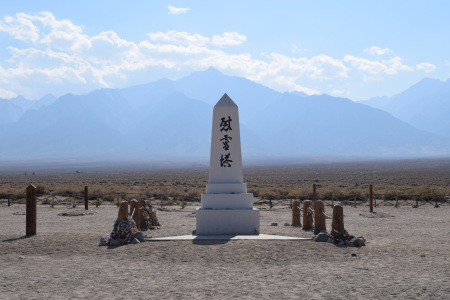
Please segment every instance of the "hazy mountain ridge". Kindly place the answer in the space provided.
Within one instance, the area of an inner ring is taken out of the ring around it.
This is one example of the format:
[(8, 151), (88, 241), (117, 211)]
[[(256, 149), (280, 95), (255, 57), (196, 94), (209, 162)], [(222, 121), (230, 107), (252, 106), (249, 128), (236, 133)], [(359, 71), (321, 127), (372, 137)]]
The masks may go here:
[(163, 79), (147, 84), (121, 89), (100, 89), (84, 95), (68, 94), (37, 108), (25, 110), (20, 118), (7, 124), (0, 124), (0, 158), (17, 157), (80, 155), (125, 156), (170, 158), (177, 157), (208, 157), (210, 148), (211, 123), (213, 106), (225, 92), (238, 104), (240, 113), (243, 156), (271, 157), (317, 155), (406, 156), (449, 155), (450, 140), (415, 128), (378, 109), (342, 98), (320, 95), (311, 96), (295, 93), (280, 93), (242, 78), (226, 76), (214, 69), (209, 69), (203, 72), (196, 72), (177, 81)]
[(426, 78), (415, 84), (400, 94), (390, 97), (384, 97), (374, 98), (360, 102), (373, 107), (382, 109), (390, 113), (397, 118), (404, 121), (413, 126), (439, 135), (450, 137), (450, 80), (444, 81), (434, 79)]

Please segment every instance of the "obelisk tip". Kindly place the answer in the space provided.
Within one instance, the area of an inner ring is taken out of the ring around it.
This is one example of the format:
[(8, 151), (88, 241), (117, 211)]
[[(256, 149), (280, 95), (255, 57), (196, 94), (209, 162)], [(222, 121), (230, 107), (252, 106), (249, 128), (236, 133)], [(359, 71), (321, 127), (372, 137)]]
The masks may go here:
[(231, 98), (225, 93), (221, 98), (216, 104), (215, 107), (229, 107), (233, 106), (237, 107), (237, 106)]

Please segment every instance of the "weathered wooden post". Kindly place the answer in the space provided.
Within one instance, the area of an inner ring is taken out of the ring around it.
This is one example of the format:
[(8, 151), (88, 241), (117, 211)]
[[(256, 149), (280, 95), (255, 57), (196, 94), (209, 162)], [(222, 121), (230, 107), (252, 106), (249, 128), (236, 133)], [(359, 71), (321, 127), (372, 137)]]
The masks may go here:
[(37, 216), (36, 211), (37, 205), (36, 188), (34, 185), (30, 184), (26, 189), (26, 235), (36, 235), (36, 218)]
[(54, 208), (54, 196), (52, 193), (52, 198), (51, 207)]
[(137, 200), (136, 199), (132, 199), (130, 202), (130, 213), (132, 216), (132, 218), (136, 224), (136, 226), (140, 226), (140, 218), (139, 205)]
[(77, 207), (76, 206), (76, 196), (73, 196), (72, 200), (73, 198), (73, 208)]
[(356, 208), (357, 207), (356, 200), (357, 197), (355, 195), (354, 200), (354, 207)]
[(124, 221), (127, 220), (128, 216), (128, 202), (124, 201), (122, 201), (119, 206), (118, 217), (118, 222)]
[(396, 202), (395, 207), (398, 208), (398, 195), (396, 195)]
[(11, 205), (11, 201), (10, 200), (12, 199), (8, 198), (8, 207), (12, 206)]
[(343, 209), (341, 205), (336, 205), (333, 209), (332, 230), (331, 235), (336, 239), (343, 239), (345, 230), (344, 228)]
[(373, 213), (373, 189), (372, 185), (373, 184), (369, 185), (369, 192), (370, 208), (370, 212)]
[(334, 205), (334, 197), (332, 193), (331, 195), (331, 206), (333, 209)]
[(85, 206), (85, 210), (86, 210), (90, 209), (88, 207), (88, 186), (85, 186), (84, 188), (84, 192)]
[(313, 184), (313, 202), (314, 204), (317, 199), (316, 188), (316, 184)]
[(144, 218), (144, 214), (143, 207), (147, 205), (146, 204), (145, 200), (140, 200), (139, 203), (138, 208), (140, 222), (139, 225), (137, 223), (138, 229), (142, 229), (146, 228), (146, 226)]
[(300, 202), (296, 200), (294, 200), (292, 206), (292, 226), (301, 226), (300, 215)]
[(306, 200), (303, 204), (303, 230), (308, 230), (312, 228), (313, 226), (312, 206), (312, 201), (310, 200)]
[(324, 202), (320, 200), (318, 200), (314, 202), (314, 234), (318, 235), (317, 234), (324, 230), (326, 231), (325, 214), (324, 206)]

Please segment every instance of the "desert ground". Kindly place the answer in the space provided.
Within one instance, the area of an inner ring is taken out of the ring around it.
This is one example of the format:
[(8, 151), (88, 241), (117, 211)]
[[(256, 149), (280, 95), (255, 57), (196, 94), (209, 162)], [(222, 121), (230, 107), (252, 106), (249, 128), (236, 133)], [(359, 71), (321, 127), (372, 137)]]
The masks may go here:
[[(24, 204), (0, 208), (2, 228), (0, 236), (0, 299), (125, 298), (176, 299), (202, 298), (237, 299), (255, 298), (272, 299), (306, 298), (315, 299), (448, 299), (450, 292), (450, 271), (449, 206), (434, 207), (430, 205), (418, 207), (377, 207), (372, 219), (366, 206), (344, 208), (345, 227), (351, 234), (364, 236), (367, 240), (366, 247), (338, 247), (333, 244), (315, 242), (311, 240), (279, 240), (179, 241), (147, 241), (139, 244), (116, 247), (98, 246), (100, 237), (108, 235), (117, 216), (117, 206), (107, 205), (92, 209), (96, 214), (77, 216), (59, 216), (63, 212), (84, 211), (80, 208), (39, 206), (37, 213), (37, 236), (25, 237), (25, 215), (16, 214), (25, 211)], [(191, 234), (195, 227), (194, 207), (175, 208), (157, 212), (162, 228), (145, 232), (148, 236), (159, 237)], [(265, 209), (261, 210), (261, 233), (300, 237), (313, 237), (313, 232), (283, 225), (291, 222), (291, 210), (287, 207), (274, 210)], [(327, 230), (331, 225), (331, 220), (327, 220)], [(279, 226), (271, 226), (275, 221)]]
[[(348, 299), (448, 299), (450, 295), (450, 206), (444, 202), (436, 209), (433, 202), (414, 208), (408, 202), (396, 208), (390, 204), (376, 207), (375, 214), (370, 214), (368, 204), (361, 201), (356, 208), (350, 205), (344, 205), (345, 228), (351, 234), (366, 237), (366, 247), (341, 247), (328, 243), (319, 243), (312, 240), (284, 240), (166, 241), (147, 241), (139, 244), (116, 247), (98, 246), (101, 237), (110, 235), (118, 210), (114, 203), (105, 202), (97, 208), (91, 204), (89, 214), (77, 216), (61, 216), (60, 213), (86, 212), (80, 204), (75, 209), (67, 203), (61, 203), (52, 208), (47, 204), (37, 204), (37, 236), (25, 237), (25, 205), (14, 202), (9, 208), (3, 200), (0, 204), (0, 299), (130, 298), (173, 299), (211, 298), (216, 299)], [(392, 164), (388, 164), (374, 176), (373, 169), (353, 166), (338, 172), (328, 169), (304, 167), (298, 176), (304, 180), (337, 186), (360, 180), (359, 185), (366, 184), (364, 173), (371, 180), (385, 180), (386, 184), (417, 185), (436, 183), (448, 188), (449, 169), (439, 164), (433, 169), (398, 168), (391, 171)], [(183, 208), (179, 205), (166, 205), (156, 212), (162, 227), (145, 233), (150, 237), (163, 237), (191, 234), (195, 227), (195, 209), (200, 203), (192, 202)], [(272, 209), (264, 202), (258, 202), (257, 208), (261, 209), (261, 233), (311, 238), (312, 232), (285, 225), (291, 223), (291, 212), (288, 201), (278, 201)], [(254, 184), (265, 179), (273, 186), (289, 181), (289, 167), (282, 168), (270, 167), (248, 171), (247, 180)], [(2, 182), (25, 184), (27, 180), (4, 176)], [(327, 230), (331, 228), (331, 219), (326, 219)], [(332, 208), (326, 205), (326, 213), (332, 215)], [(43, 177), (41, 184), (47, 180), (51, 184), (51, 177)]]

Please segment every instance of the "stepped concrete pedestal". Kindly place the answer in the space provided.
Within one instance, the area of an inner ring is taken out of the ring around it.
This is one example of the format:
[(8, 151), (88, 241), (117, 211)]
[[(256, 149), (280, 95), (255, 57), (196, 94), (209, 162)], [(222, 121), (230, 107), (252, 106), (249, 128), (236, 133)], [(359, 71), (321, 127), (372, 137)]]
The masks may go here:
[(206, 187), (206, 193), (201, 195), (201, 207), (196, 212), (196, 235), (258, 235), (260, 230), (260, 211), (253, 208), (253, 194), (247, 192), (247, 185), (243, 181), (243, 174), (239, 123), (238, 106), (225, 94), (214, 107), (213, 116), (210, 163), (209, 176), (209, 181)]

